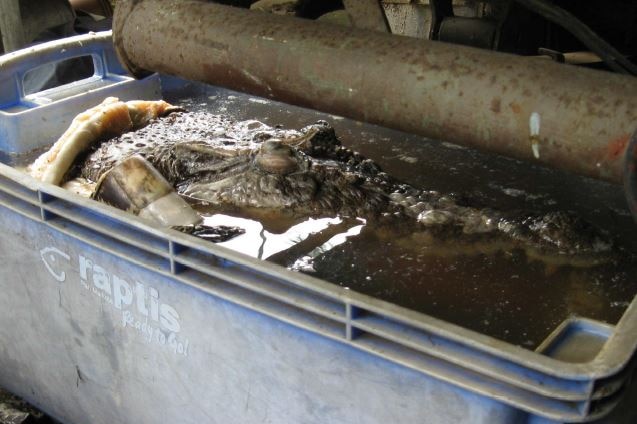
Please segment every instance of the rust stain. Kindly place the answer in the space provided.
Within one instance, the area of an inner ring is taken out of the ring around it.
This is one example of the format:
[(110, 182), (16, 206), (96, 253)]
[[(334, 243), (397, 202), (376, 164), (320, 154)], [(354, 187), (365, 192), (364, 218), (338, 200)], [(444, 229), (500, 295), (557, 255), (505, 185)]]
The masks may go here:
[[(567, 147), (554, 148), (565, 160), (555, 161), (548, 153), (553, 145), (546, 145), (547, 154), (542, 161), (589, 175), (612, 179), (619, 177), (619, 158), (625, 154), (628, 138), (620, 132), (634, 128), (637, 83), (624, 77), (610, 78), (602, 73), (552, 72), (553, 64), (541, 62), (528, 66), (528, 61), (491, 52), (418, 40), (315, 23), (311, 26), (278, 16), (258, 14), (213, 3), (186, 1), (145, 0), (139, 4), (167, 6), (145, 9), (143, 14), (134, 13), (121, 33), (122, 42), (117, 46), (119, 54), (128, 59), (128, 67), (146, 68), (255, 94), (419, 134), (492, 150), (514, 153), (509, 147), (515, 142), (528, 142), (527, 124), (530, 114), (539, 107), (546, 118), (541, 133), (552, 141), (577, 130), (577, 140), (570, 155)], [(421, 109), (419, 96), (412, 95), (413, 86), (409, 81), (418, 83), (432, 94), (427, 109)], [(486, 113), (461, 114), (449, 99), (455, 97), (466, 104), (487, 109)], [(155, 37), (146, 35), (141, 24), (149, 21), (158, 22), (168, 29)], [(424, 112), (427, 124), (454, 111), (453, 119), (446, 117), (443, 125), (421, 125)], [(392, 78), (388, 79), (382, 69), (392, 67)], [(485, 131), (464, 130), (477, 125)], [(459, 81), (454, 75), (471, 72)], [(361, 75), (356, 78), (343, 79), (344, 75)], [(518, 127), (523, 130), (513, 134), (509, 131)], [(360, 72), (375, 67), (377, 72)], [(192, 20), (199, 22), (193, 30)], [(594, 91), (590, 87), (604, 87)]]
[(610, 158), (615, 159), (623, 155), (627, 145), (630, 138), (630, 134), (625, 134), (610, 142), (607, 147), (607, 153)]
[(492, 98), (490, 110), (494, 112), (495, 113), (500, 113), (501, 109), (501, 102), (500, 98), (494, 98), (493, 100)]

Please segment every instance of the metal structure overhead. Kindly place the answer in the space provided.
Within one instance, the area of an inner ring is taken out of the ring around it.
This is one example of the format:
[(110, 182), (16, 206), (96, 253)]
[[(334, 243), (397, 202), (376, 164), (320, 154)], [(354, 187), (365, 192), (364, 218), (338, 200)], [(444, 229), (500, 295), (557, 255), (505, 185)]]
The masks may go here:
[(624, 152), (637, 122), (637, 81), (633, 77), (567, 66), (536, 58), (527, 58), (455, 45), (337, 26), (293, 18), (261, 14), (217, 4), (188, 1), (143, 0), (122, 2), (115, 13), (114, 40), (120, 58), (134, 74), (150, 70), (214, 84), (397, 129), (548, 165), (608, 181), (622, 182)]

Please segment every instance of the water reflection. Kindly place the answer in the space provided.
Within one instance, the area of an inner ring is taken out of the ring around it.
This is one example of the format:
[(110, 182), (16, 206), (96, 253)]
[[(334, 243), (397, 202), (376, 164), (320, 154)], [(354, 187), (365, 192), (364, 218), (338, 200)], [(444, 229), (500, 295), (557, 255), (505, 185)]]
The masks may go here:
[(576, 315), (613, 323), (617, 321), (634, 295), (635, 289), (631, 276), (636, 269), (633, 263), (610, 264), (589, 268), (550, 264), (528, 257), (522, 250), (491, 249), (466, 243), (421, 243), (427, 238), (421, 234), (403, 233), (359, 219), (340, 217), (306, 219), (300, 222), (287, 223), (269, 219), (213, 213), (204, 218), (208, 225), (235, 225), (246, 229), (246, 234), (220, 244), (253, 257), (271, 261), (296, 271), (308, 273), (347, 288), (443, 319), (500, 339), (532, 349), (539, 345), (547, 335), (567, 317)]
[[(331, 246), (316, 242), (295, 250), (293, 246), (271, 255), (268, 260), (331, 282), (531, 349), (537, 345), (563, 320), (574, 314), (616, 324), (637, 291), (635, 264), (622, 263), (589, 269), (550, 266), (538, 261), (529, 261), (522, 252), (493, 251), (488, 254), (475, 246), (428, 246), (416, 243), (422, 236), (392, 239), (391, 234), (380, 238), (369, 223), (356, 235), (348, 235), (342, 243)], [(270, 101), (266, 104), (244, 100), (242, 95), (203, 85), (191, 85), (186, 107), (219, 113), (228, 113), (239, 119), (257, 119), (271, 125), (280, 124), (287, 128), (302, 127), (321, 118), (332, 123), (344, 144), (379, 163), (385, 172), (411, 185), (445, 193), (453, 192), (470, 193), (477, 203), (503, 210), (531, 210), (539, 212), (569, 210), (616, 236), (628, 250), (637, 251), (637, 228), (626, 211), (621, 187), (587, 179), (450, 144), (343, 119)], [(262, 227), (256, 225), (256, 235), (251, 238), (253, 257), (262, 241), (258, 234)], [(175, 100), (183, 100), (185, 94), (182, 86)], [(340, 230), (344, 235), (349, 227)]]
[(259, 259), (268, 259), (278, 263), (295, 262), (302, 257), (306, 263), (311, 263), (312, 259), (345, 242), (347, 238), (359, 234), (365, 223), (364, 219), (322, 218), (311, 218), (291, 226), (281, 233), (277, 233), (267, 230), (262, 222), (252, 219), (222, 214), (214, 214), (204, 217), (204, 223), (209, 226), (226, 225), (241, 227), (245, 230), (245, 234), (218, 244), (220, 245)]

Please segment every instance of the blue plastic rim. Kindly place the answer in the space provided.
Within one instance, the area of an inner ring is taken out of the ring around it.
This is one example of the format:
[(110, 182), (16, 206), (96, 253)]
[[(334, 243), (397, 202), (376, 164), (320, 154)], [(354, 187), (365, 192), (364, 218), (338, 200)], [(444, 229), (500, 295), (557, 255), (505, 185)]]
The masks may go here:
[[(161, 98), (161, 88), (159, 76), (154, 74), (140, 80), (136, 80), (127, 74), (118, 61), (112, 45), (111, 33), (108, 31), (44, 43), (0, 57), (0, 150), (6, 155), (15, 155), (28, 152), (47, 144), (53, 144), (66, 129), (77, 114), (100, 103), (107, 97), (117, 97), (122, 100), (145, 99), (153, 100)], [(30, 94), (25, 94), (24, 85), (25, 75), (44, 65), (58, 63), (88, 56), (92, 60), (94, 71), (92, 76), (52, 88)]]

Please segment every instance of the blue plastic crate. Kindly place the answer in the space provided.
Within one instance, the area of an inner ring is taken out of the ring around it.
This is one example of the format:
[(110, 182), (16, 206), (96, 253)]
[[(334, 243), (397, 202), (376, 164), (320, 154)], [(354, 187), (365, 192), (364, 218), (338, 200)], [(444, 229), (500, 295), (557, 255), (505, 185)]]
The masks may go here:
[[(616, 327), (574, 318), (564, 323), (536, 353), (451, 324), (229, 250), (183, 234), (157, 227), (136, 217), (39, 181), (0, 163), (0, 254), (5, 264), (0, 283), (0, 383), (65, 422), (113, 423), (118, 422), (238, 422), (379, 423), (402, 422), (540, 423), (549, 420), (573, 422), (589, 421), (609, 413), (622, 399), (632, 373), (632, 360), (637, 344), (637, 304), (633, 301)], [(16, 112), (2, 112), (3, 119), (27, 125), (18, 115), (26, 113), (38, 128), (15, 129), (13, 138), (3, 138), (1, 148), (12, 154), (41, 147), (53, 141), (65, 128), (53, 131), (41, 113), (65, 113), (65, 103), (77, 109), (68, 118), (112, 95), (126, 99), (160, 97), (156, 78), (134, 81), (123, 75), (108, 77), (118, 67), (114, 63), (102, 77), (106, 81), (99, 94), (91, 90)], [(20, 80), (6, 69), (26, 69), (57, 58), (65, 46), (65, 57), (87, 54), (103, 58), (96, 68), (114, 61), (107, 33), (54, 42), (0, 59), (0, 80), (8, 87)], [(572, 361), (567, 353), (578, 340), (594, 341), (590, 356)], [(3, 103), (9, 109), (16, 106), (15, 95)], [(21, 67), (18, 58), (30, 63)], [(26, 138), (23, 131), (35, 131)]]

